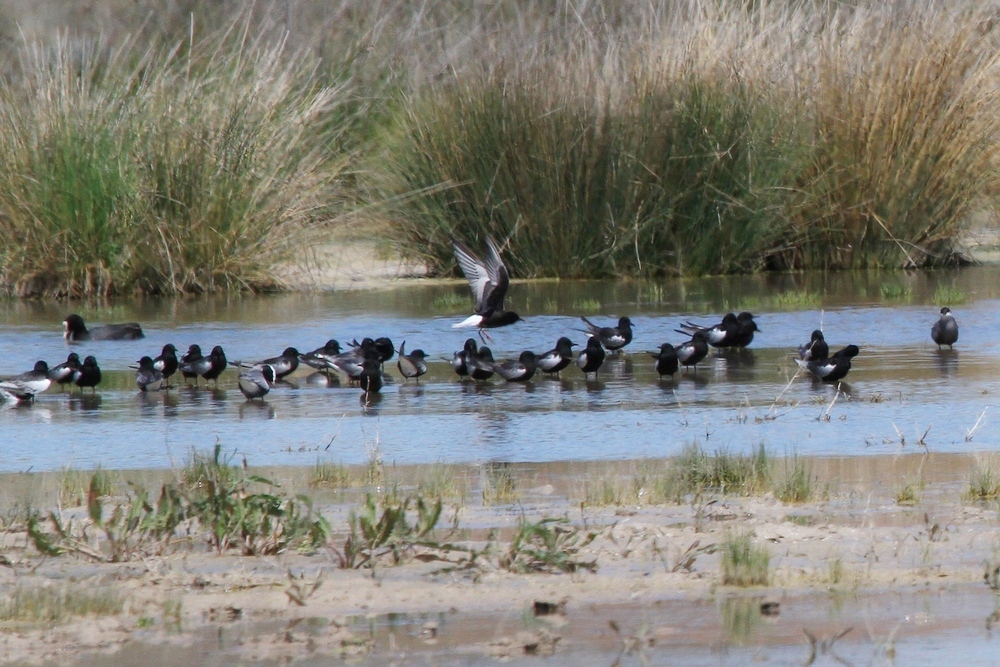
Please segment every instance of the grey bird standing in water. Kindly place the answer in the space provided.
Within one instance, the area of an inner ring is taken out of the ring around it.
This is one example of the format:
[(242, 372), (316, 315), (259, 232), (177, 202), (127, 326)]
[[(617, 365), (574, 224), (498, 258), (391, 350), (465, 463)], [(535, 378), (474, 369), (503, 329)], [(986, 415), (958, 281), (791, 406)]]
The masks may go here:
[(943, 345), (947, 345), (953, 349), (953, 344), (958, 341), (959, 333), (957, 322), (948, 307), (942, 307), (940, 311), (940, 318), (933, 325), (931, 331), (932, 340), (938, 345), (939, 349)]

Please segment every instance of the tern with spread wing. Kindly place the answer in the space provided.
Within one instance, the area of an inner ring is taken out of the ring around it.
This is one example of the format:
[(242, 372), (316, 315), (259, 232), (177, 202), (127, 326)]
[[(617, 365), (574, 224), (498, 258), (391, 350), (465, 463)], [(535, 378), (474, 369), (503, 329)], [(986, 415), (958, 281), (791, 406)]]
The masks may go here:
[(521, 320), (516, 312), (504, 310), (504, 302), (509, 283), (509, 274), (500, 257), (499, 248), (493, 239), (486, 237), (487, 251), (484, 260), (479, 258), (465, 245), (457, 240), (453, 241), (455, 256), (472, 289), (476, 301), (475, 314), (460, 323), (453, 324), (453, 328), (468, 327), (478, 327), (481, 338), (485, 336), (483, 329), (494, 328), (509, 325)]

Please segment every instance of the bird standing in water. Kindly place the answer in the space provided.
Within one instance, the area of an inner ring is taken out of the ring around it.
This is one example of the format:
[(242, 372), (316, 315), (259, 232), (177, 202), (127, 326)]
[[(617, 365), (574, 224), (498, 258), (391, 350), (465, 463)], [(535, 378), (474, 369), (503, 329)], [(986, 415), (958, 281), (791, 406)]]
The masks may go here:
[(610, 352), (617, 352), (630, 342), (633, 338), (632, 325), (630, 318), (624, 316), (619, 318), (618, 325), (614, 327), (600, 327), (595, 325), (586, 318), (581, 316), (581, 319), (585, 324), (587, 328), (587, 335), (597, 338), (603, 347)]
[(940, 311), (940, 318), (932, 325), (931, 336), (933, 341), (937, 344), (940, 350), (942, 345), (947, 345), (953, 349), (953, 344), (958, 341), (959, 332), (957, 323), (953, 315), (948, 307), (942, 307)]

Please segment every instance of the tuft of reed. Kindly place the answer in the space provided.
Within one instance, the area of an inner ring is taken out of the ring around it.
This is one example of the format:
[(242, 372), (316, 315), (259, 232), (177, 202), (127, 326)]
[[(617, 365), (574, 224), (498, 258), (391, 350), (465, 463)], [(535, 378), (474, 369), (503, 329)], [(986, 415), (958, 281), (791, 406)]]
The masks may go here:
[(107, 586), (89, 586), (68, 584), (63, 586), (16, 586), (11, 590), (7, 591), (0, 601), (0, 622), (9, 622), (33, 624), (53, 624), (64, 623), (72, 617), (87, 616), (107, 616), (120, 614), (124, 607), (124, 601), (119, 591)]
[(789, 458), (782, 459), (782, 476), (775, 483), (775, 496), (784, 503), (803, 503), (812, 499), (814, 494), (812, 479), (812, 467), (800, 458), (796, 453)]
[(0, 193), (0, 231), (9, 241), (0, 252), (0, 290), (21, 295), (85, 296), (135, 292), (154, 293), (204, 292), (219, 289), (264, 289), (281, 286), (275, 268), (345, 210), (342, 183), (350, 156), (333, 144), (357, 118), (347, 111), (343, 86), (319, 81), (314, 60), (286, 52), (285, 43), (247, 34), (248, 18), (243, 16), (203, 40), (144, 44), (135, 39), (107, 48), (65, 40), (52, 47), (37, 42), (25, 45), (21, 54), (23, 74), (0, 82)]
[(700, 274), (764, 269), (927, 266), (955, 261), (956, 243), (971, 212), (992, 204), (1000, 122), (993, 113), (998, 50), (981, 46), (998, 41), (987, 10), (967, 2), (955, 7), (932, 3), (827, 5), (765, 2), (747, 6), (721, 3), (651, 6), (642, 30), (582, 30), (572, 39), (549, 45), (546, 59), (533, 41), (516, 56), (507, 52), (481, 66), (427, 84), (406, 100), (406, 111), (384, 144), (377, 187), (400, 205), (392, 213), (393, 238), (403, 253), (443, 272), (452, 269), (450, 237), (509, 239), (508, 257), (516, 275), (603, 276), (622, 274)]
[(998, 471), (996, 461), (992, 459), (980, 459), (975, 462), (970, 470), (967, 497), (972, 500), (977, 501), (995, 500), (1000, 497), (1000, 471)]
[(723, 542), (720, 548), (721, 553), (722, 585), (727, 585), (744, 587), (751, 586), (765, 586), (769, 584), (770, 578), (770, 554), (766, 547), (754, 544), (753, 537), (750, 533), (743, 532), (729, 535)]
[(764, 492), (770, 489), (771, 471), (770, 458), (763, 443), (749, 454), (733, 454), (724, 449), (717, 450), (714, 454), (707, 453), (697, 442), (684, 447), (682, 452), (673, 463), (674, 470), (680, 494), (692, 494), (710, 491), (724, 494), (751, 495)]

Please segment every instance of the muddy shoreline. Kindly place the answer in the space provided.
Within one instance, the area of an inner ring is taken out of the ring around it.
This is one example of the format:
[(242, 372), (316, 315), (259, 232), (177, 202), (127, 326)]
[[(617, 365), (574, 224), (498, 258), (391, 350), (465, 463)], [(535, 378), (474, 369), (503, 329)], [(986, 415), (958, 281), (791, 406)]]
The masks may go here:
[[(325, 489), (310, 483), (310, 470), (289, 467), (256, 471), (280, 481), (287, 492), (311, 495), (334, 529), (327, 546), (310, 555), (287, 553), (262, 558), (213, 554), (197, 536), (172, 554), (101, 564), (76, 556), (43, 557), (31, 546), (15, 520), (8, 519), (0, 586), (8, 593), (15, 588), (75, 586), (116, 590), (124, 602), (121, 612), (49, 625), (6, 621), (0, 640), (0, 657), (6, 663), (96, 664), (114, 655), (115, 664), (143, 664), (165, 646), (191, 664), (303, 664), (348, 656), (366, 664), (382, 664), (403, 654), (435, 663), (492, 664), (497, 660), (530, 661), (551, 653), (588, 657), (580, 664), (610, 664), (616, 653), (687, 655), (693, 665), (723, 646), (738, 653), (749, 646), (770, 647), (776, 660), (788, 653), (802, 660), (811, 648), (806, 632), (829, 639), (853, 622), (847, 618), (889, 594), (898, 604), (864, 616), (871, 627), (841, 640), (844, 651), (875, 651), (874, 637), (892, 638), (902, 652), (909, 631), (922, 638), (963, 628), (989, 629), (996, 596), (983, 581), (986, 565), (1000, 563), (1000, 530), (996, 502), (976, 503), (967, 498), (970, 465), (983, 458), (970, 455), (916, 455), (809, 459), (819, 499), (799, 504), (782, 503), (770, 495), (749, 498), (707, 493), (681, 504), (593, 506), (579, 500), (587, 480), (634, 474), (636, 462), (522, 464), (513, 470), (518, 492), (508, 502), (485, 503), (477, 466), (455, 466), (454, 479), (469, 479), (459, 498), (445, 499), (439, 541), (487, 551), (506, 549), (521, 520), (563, 519), (569, 527), (594, 536), (576, 556), (596, 566), (560, 574), (520, 573), (499, 568), (497, 558), (485, 555), (474, 568), (463, 562), (465, 552), (414, 547), (397, 566), (381, 561), (372, 569), (340, 569), (338, 560), (348, 516), (369, 488)], [(739, 587), (721, 584), (719, 545), (735, 532), (747, 533), (771, 555), (771, 579), (767, 586)], [(3, 475), (8, 518), (15, 504), (28, 502), (69, 516), (86, 510), (53, 504), (66, 482), (55, 475)], [(432, 465), (393, 468), (389, 477), (397, 494), (415, 492), (435, 469)], [(901, 505), (897, 495), (905, 480), (920, 480), (915, 502)], [(126, 476), (153, 485), (169, 471), (129, 471)], [(834, 601), (847, 612), (815, 616)], [(761, 612), (765, 603), (777, 603), (773, 614)]]

